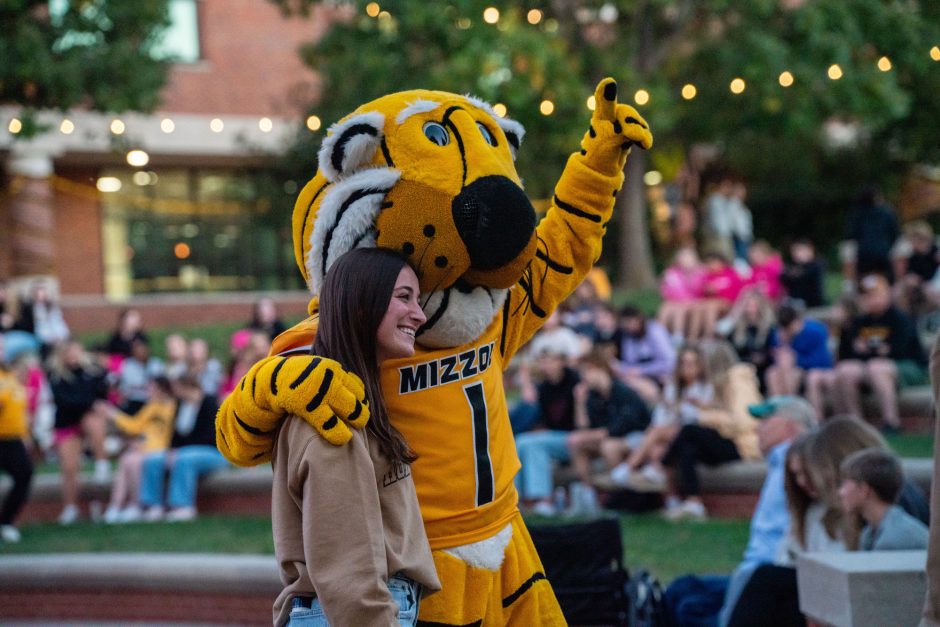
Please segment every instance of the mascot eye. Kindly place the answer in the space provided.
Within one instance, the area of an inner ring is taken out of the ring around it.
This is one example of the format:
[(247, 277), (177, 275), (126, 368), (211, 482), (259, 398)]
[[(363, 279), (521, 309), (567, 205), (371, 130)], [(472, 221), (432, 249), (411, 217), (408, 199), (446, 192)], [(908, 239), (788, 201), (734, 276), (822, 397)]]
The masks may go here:
[(429, 122), (424, 125), (423, 131), (426, 137), (432, 142), (439, 146), (447, 146), (450, 142), (450, 137), (446, 128), (441, 124), (434, 122)]
[(486, 126), (479, 122), (476, 123), (481, 133), (484, 138), (490, 145), (495, 147), (497, 144), (496, 140)]

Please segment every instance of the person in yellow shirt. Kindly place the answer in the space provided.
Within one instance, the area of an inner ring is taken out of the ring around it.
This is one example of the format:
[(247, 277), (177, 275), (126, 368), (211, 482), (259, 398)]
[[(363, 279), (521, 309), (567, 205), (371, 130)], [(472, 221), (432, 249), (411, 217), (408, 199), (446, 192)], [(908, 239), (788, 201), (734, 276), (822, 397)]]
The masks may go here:
[(5, 542), (18, 542), (21, 538), (20, 532), (14, 525), (15, 520), (27, 500), (33, 472), (33, 466), (26, 444), (29, 438), (29, 422), (27, 410), (27, 394), (19, 374), (8, 366), (4, 360), (3, 334), (0, 334), (0, 470), (10, 475), (13, 481), (13, 485), (3, 502), (0, 512), (0, 537)]
[(99, 401), (96, 406), (100, 412), (108, 416), (122, 432), (133, 438), (119, 460), (117, 473), (113, 482), (110, 502), (104, 516), (105, 522), (110, 524), (137, 521), (143, 516), (139, 503), (141, 471), (144, 457), (150, 453), (166, 450), (171, 441), (177, 402), (172, 390), (172, 383), (165, 376), (158, 376), (150, 383), (150, 400), (133, 416), (122, 413), (112, 405)]

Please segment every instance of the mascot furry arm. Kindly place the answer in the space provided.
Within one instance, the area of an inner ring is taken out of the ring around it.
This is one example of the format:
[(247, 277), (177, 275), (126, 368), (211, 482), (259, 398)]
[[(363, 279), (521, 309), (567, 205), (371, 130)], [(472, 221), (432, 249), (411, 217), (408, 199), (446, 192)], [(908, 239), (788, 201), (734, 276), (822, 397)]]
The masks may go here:
[[(580, 153), (572, 154), (558, 183), (550, 209), (521, 256), (495, 270), (466, 268), (464, 276), (455, 277), (452, 269), (447, 276), (421, 271), (422, 289), (430, 294), (424, 307), (430, 319), (439, 322), (418, 341), (431, 346), (457, 346), (481, 333), (490, 321), (491, 308), (475, 306), (482, 295), (500, 306), (503, 324), (500, 345), (504, 365), (537, 330), (551, 311), (579, 284), (598, 257), (616, 195), (623, 182), (623, 168), (632, 145), (650, 148), (653, 140), (648, 125), (632, 106), (616, 103), (617, 84), (607, 78), (596, 87), (595, 107), (588, 132), (583, 136)], [(363, 428), (369, 417), (362, 381), (333, 360), (316, 358), (286, 360), (282, 355), (303, 353), (315, 334), (315, 315), (276, 340), (272, 356), (256, 364), (243, 378), (237, 389), (224, 402), (217, 419), (217, 443), (224, 456), (237, 465), (248, 466), (269, 461), (277, 424), (289, 413), (305, 417), (331, 444), (344, 444), (352, 436), (348, 427)], [(336, 181), (362, 143), (354, 136), (337, 167), (336, 142), (320, 151), (321, 170), (333, 170), (331, 180), (320, 181), (320, 173), (302, 191), (294, 213), (295, 252), (302, 271), (315, 292), (324, 273), (309, 266), (314, 246), (303, 239), (309, 229), (311, 208), (331, 182)], [(400, 200), (403, 207), (417, 195), (441, 195), (439, 190), (422, 182), (412, 182), (405, 164), (400, 180), (378, 181), (374, 187)], [(490, 113), (513, 157), (525, 134), (520, 125), (492, 114), (490, 106), (473, 98), (472, 103)], [(385, 243), (378, 228), (357, 245), (383, 245), (426, 257), (429, 250), (415, 251), (412, 243), (394, 240)], [(394, 213), (392, 201), (384, 201), (375, 220), (377, 228), (387, 224), (391, 233), (398, 222), (416, 219)], [(448, 320), (454, 316), (438, 315), (455, 295), (467, 318), (476, 315), (476, 320)], [(439, 248), (449, 251), (465, 243), (444, 232)], [(417, 98), (395, 121), (420, 108), (428, 101)], [(386, 165), (393, 165), (384, 137), (378, 147)], [(466, 293), (467, 278), (485, 286)], [(330, 136), (347, 137), (342, 121)], [(415, 157), (413, 166), (428, 167)], [(309, 309), (315, 314), (317, 307), (315, 298)], [(293, 392), (301, 387), (314, 393)]]

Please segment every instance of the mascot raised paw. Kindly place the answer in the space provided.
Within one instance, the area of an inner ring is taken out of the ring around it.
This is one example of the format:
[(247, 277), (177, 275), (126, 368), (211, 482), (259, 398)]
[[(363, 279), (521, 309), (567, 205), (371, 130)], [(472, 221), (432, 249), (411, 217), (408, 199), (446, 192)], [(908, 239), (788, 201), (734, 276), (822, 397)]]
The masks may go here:
[(271, 356), (254, 367), (220, 408), (217, 424), (218, 447), (234, 464), (251, 465), (269, 459), (278, 423), (287, 413), (302, 416), (333, 444), (341, 445), (369, 420), (362, 383), (334, 361), (308, 355), (317, 327), (317, 295), (327, 269), (341, 255), (354, 247), (377, 246), (404, 252), (418, 273), (427, 322), (418, 332), (415, 356), (382, 364), (382, 390), (391, 420), (418, 457), (411, 468), (423, 519), (443, 589), (420, 604), (420, 625), (561, 625), (566, 624), (519, 512), (513, 478), (520, 467), (508, 418), (501, 373), (517, 350), (530, 339), (556, 307), (581, 282), (598, 257), (630, 149), (653, 145), (648, 125), (633, 107), (617, 103), (617, 83), (607, 78), (597, 86), (595, 110), (579, 150), (568, 159), (546, 216), (538, 223), (513, 163), (525, 133), (520, 123), (497, 116), (489, 105), (475, 98), (441, 92), (416, 90), (389, 95), (362, 106), (331, 128), (319, 153), (319, 169), (296, 201), (292, 222), (296, 260), (313, 294), (309, 318), (277, 338)]

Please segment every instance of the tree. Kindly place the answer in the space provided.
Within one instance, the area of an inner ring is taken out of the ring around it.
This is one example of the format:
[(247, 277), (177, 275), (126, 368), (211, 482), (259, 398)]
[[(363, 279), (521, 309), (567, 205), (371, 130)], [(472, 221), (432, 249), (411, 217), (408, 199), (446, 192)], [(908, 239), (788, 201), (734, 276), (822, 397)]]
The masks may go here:
[(34, 111), (46, 108), (68, 109), (76, 106), (105, 111), (151, 110), (158, 104), (160, 91), (165, 81), (169, 61), (158, 58), (155, 49), (163, 30), (169, 23), (168, 0), (139, 0), (132, 2), (116, 0), (5, 0), (0, 7), (0, 102), (23, 106), (21, 137), (28, 137), (44, 130), (36, 126)]
[[(656, 136), (656, 148), (648, 155), (635, 151), (626, 170), (627, 178), (607, 248), (620, 253), (615, 272), (621, 285), (650, 286), (654, 277), (642, 178), (649, 165), (670, 177), (695, 143), (716, 144), (724, 160), (750, 180), (758, 226), (775, 235), (787, 228), (826, 243), (832, 241), (841, 214), (819, 209), (840, 207), (861, 182), (889, 183), (914, 162), (940, 159), (936, 130), (940, 68), (928, 55), (929, 48), (940, 43), (940, 4), (921, 0), (900, 3), (877, 0), (699, 0), (546, 0), (539, 2), (455, 0), (444, 6), (419, 0), (399, 0), (382, 5), (351, 1), (352, 14), (304, 51), (304, 58), (324, 79), (323, 99), (315, 113), (331, 121), (374, 96), (417, 86), (473, 93), (501, 104), (529, 130), (518, 166), (532, 197), (547, 197), (568, 153), (576, 146), (588, 115), (584, 99), (598, 79), (609, 74), (620, 80), (622, 100), (636, 99)], [(854, 135), (850, 144), (836, 145), (825, 131), (835, 124)], [(316, 0), (272, 0), (288, 11), (306, 10)], [(736, 94), (729, 87), (733, 78), (743, 79), (744, 90)], [(779, 76), (786, 71), (794, 77), (792, 86), (782, 87)], [(837, 81), (826, 76), (833, 63), (843, 72)], [(679, 94), (685, 84), (696, 86), (693, 99)], [(551, 116), (539, 112), (544, 99), (554, 103)], [(875, 65), (883, 55), (893, 64), (889, 72)], [(310, 147), (298, 149), (310, 156), (316, 152)], [(498, 17), (487, 5), (499, 5)]]

